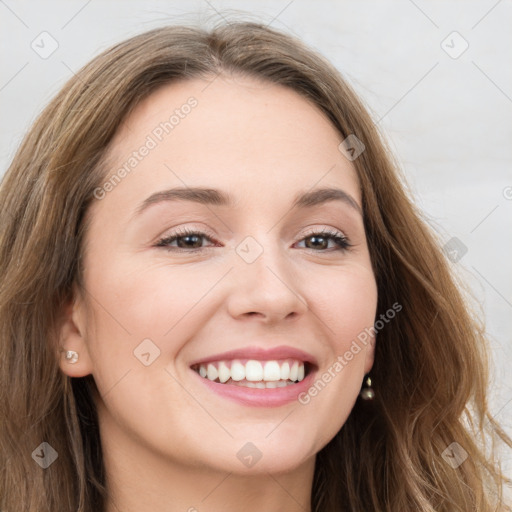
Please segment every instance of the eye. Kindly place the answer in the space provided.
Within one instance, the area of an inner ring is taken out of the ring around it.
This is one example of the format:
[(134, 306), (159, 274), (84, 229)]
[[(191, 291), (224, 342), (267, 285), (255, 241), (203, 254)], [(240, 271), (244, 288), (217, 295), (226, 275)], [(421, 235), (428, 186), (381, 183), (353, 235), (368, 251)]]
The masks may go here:
[[(325, 230), (311, 232), (298, 243), (305, 241), (307, 249), (311, 249), (317, 252), (331, 252), (332, 250), (337, 251), (346, 251), (352, 246), (347, 237), (338, 231), (332, 231), (328, 229), (323, 229)], [(333, 242), (335, 246), (334, 247), (329, 247), (329, 242)], [(310, 241), (308, 245), (308, 240)]]
[[(168, 236), (161, 239), (156, 243), (156, 247), (162, 247), (166, 248), (170, 251), (176, 251), (195, 252), (212, 247), (202, 247), (203, 238), (214, 244), (213, 238), (204, 232), (185, 228), (175, 232)], [(311, 249), (318, 252), (347, 251), (351, 245), (347, 237), (340, 232), (324, 229), (324, 230), (311, 232), (298, 243), (306, 241), (306, 249)], [(334, 247), (329, 247), (329, 242), (334, 242)]]
[[(212, 238), (203, 232), (192, 230), (185, 228), (185, 229), (177, 231), (169, 236), (163, 238), (158, 241), (156, 245), (158, 247), (164, 247), (170, 250), (194, 252), (205, 248), (201, 246), (202, 239), (206, 239), (212, 242)], [(172, 245), (175, 241), (177, 245)]]

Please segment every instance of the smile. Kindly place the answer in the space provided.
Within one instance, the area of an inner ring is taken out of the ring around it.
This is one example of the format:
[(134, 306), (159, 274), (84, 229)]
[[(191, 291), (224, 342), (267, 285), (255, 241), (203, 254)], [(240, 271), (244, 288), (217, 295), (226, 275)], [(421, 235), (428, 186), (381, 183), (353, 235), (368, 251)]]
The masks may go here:
[(192, 369), (202, 377), (211, 381), (223, 384), (252, 388), (264, 389), (290, 386), (302, 381), (309, 372), (309, 364), (306, 362), (289, 358), (290, 359), (270, 360), (262, 361), (253, 359), (243, 360), (238, 359), (230, 360), (224, 360), (193, 365)]

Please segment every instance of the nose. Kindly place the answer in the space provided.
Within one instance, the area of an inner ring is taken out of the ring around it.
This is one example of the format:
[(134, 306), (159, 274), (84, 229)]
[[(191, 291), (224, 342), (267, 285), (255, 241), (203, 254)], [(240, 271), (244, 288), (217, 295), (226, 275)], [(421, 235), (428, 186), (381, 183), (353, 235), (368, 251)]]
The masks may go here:
[(231, 288), (228, 298), (228, 311), (235, 318), (256, 318), (261, 322), (268, 324), (277, 323), (282, 320), (301, 317), (308, 308), (307, 302), (300, 289), (300, 280), (287, 259), (283, 249), (275, 247), (271, 248), (267, 245), (254, 262), (249, 263), (238, 257), (234, 270), (231, 276)]

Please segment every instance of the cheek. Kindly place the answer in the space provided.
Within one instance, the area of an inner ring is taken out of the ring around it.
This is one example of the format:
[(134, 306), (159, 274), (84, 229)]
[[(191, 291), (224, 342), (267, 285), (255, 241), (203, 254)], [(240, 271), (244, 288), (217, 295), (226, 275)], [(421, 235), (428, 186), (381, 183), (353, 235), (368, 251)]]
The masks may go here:
[(167, 334), (180, 319), (185, 317), (190, 309), (196, 305), (212, 285), (204, 271), (193, 271), (191, 267), (187, 270), (180, 266), (151, 265), (145, 267), (124, 265), (111, 268), (98, 269), (95, 275), (91, 277), (91, 287), (101, 299), (102, 308), (98, 308), (105, 327), (123, 327), (119, 333), (129, 331), (132, 336), (154, 336), (160, 339)]
[[(198, 315), (202, 314), (201, 299), (218, 279), (219, 272), (193, 271), (191, 265), (187, 270), (182, 266), (173, 268), (160, 263), (137, 268), (126, 262), (97, 268), (89, 274), (88, 289), (93, 297), (94, 316), (90, 319), (95, 325), (94, 334), (88, 342), (94, 366), (93, 375), (103, 400), (110, 414), (118, 418), (119, 423), (131, 423), (139, 433), (152, 431), (157, 423), (160, 428), (153, 442), (163, 445), (179, 434), (173, 430), (175, 423), (180, 421), (180, 415), (175, 417), (170, 413), (165, 417), (157, 417), (156, 411), (162, 410), (162, 396), (166, 397), (167, 411), (183, 411), (190, 407), (189, 398), (175, 378), (181, 379), (181, 370), (169, 365), (201, 323)], [(201, 414), (200, 407), (196, 413)]]
[(369, 266), (355, 265), (348, 265), (343, 268), (317, 275), (315, 296), (312, 300), (316, 314), (321, 321), (322, 331), (326, 333), (328, 348), (325, 352), (326, 358), (322, 360), (319, 371), (310, 388), (297, 399), (311, 417), (323, 418), (324, 434), (333, 436), (345, 422), (358, 396), (364, 372), (364, 365), (371, 338), (370, 329), (374, 324), (377, 306), (377, 288), (373, 272)]
[(149, 350), (152, 359), (157, 355), (165, 356), (155, 360), (156, 366), (163, 366), (164, 360), (173, 359), (200, 323), (200, 319), (205, 313), (205, 307), (215, 299), (215, 291), (212, 287), (224, 273), (213, 265), (199, 269), (195, 267), (183, 265), (171, 266), (161, 262), (143, 266), (117, 261), (119, 263), (101, 267), (97, 266), (89, 276), (87, 287), (92, 297), (94, 316), (91, 320), (94, 324), (94, 335), (89, 341), (93, 357), (98, 366), (103, 366), (102, 362), (114, 361), (118, 368), (131, 366), (141, 362), (136, 359), (138, 352)]
[(377, 306), (377, 289), (373, 272), (366, 266), (353, 265), (335, 271), (327, 269), (323, 272), (315, 272), (315, 278), (308, 286), (308, 294), (313, 312), (322, 320), (322, 327), (331, 340), (331, 344), (337, 353), (345, 351), (353, 339), (366, 329), (374, 325)]

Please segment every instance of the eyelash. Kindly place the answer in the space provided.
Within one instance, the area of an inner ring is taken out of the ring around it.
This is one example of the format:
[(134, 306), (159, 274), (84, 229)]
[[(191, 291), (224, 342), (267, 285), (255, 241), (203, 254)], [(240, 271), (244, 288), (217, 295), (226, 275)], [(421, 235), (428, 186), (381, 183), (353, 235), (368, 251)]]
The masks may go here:
[[(168, 236), (162, 238), (156, 243), (156, 247), (161, 247), (165, 248), (169, 251), (176, 252), (181, 252), (194, 253), (211, 247), (192, 248), (192, 249), (173, 247), (169, 247), (169, 244), (180, 238), (188, 236), (195, 236), (207, 238), (210, 242), (214, 241), (212, 237), (203, 232), (185, 228), (180, 230), (179, 230)], [(333, 239), (338, 246), (334, 251), (347, 251), (353, 246), (350, 243), (348, 238), (338, 231), (332, 231), (328, 229), (325, 229), (321, 231), (313, 231), (304, 236), (300, 241), (316, 236)], [(305, 248), (315, 252), (333, 252), (332, 248), (318, 251), (310, 248)]]

